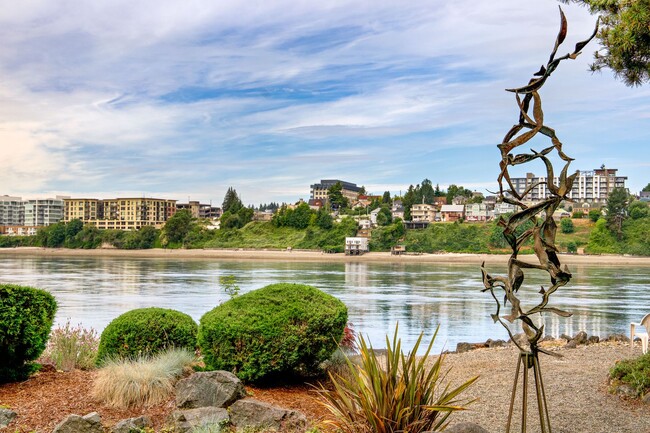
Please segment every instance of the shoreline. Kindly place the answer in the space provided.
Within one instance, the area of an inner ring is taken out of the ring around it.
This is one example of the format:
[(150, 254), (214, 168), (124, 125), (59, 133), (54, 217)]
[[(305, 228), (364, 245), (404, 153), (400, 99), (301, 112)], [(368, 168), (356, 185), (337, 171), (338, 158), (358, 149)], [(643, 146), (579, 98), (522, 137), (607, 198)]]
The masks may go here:
[[(343, 253), (325, 253), (317, 251), (293, 250), (215, 249), (159, 249), (137, 250), (105, 249), (80, 249), (25, 247), (16, 248), (0, 248), (0, 257), (11, 256), (70, 257), (98, 257), (198, 259), (239, 260), (317, 262), (362, 262), (395, 263), (436, 263), (459, 264), (481, 264), (482, 262), (496, 264), (507, 264), (508, 254), (435, 253), (392, 255), (388, 252), (370, 252), (360, 256), (347, 256)], [(582, 255), (560, 254), (561, 264), (574, 265), (635, 266), (650, 266), (650, 257), (611, 255)], [(522, 255), (521, 258), (531, 257), (530, 263), (536, 262), (534, 255)]]

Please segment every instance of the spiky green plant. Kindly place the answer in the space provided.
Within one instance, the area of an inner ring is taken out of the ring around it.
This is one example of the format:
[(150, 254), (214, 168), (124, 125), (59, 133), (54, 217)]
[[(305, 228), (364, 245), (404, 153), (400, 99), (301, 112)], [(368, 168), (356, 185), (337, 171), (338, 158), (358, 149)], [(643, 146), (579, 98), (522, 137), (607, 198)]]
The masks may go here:
[(58, 370), (69, 371), (76, 368), (83, 369), (90, 369), (94, 368), (99, 339), (95, 330), (91, 328), (87, 329), (83, 328), (79, 325), (76, 327), (72, 327), (68, 318), (64, 326), (58, 327), (52, 331), (45, 350), (38, 361), (41, 363), (49, 363), (54, 365)]
[(324, 422), (345, 433), (391, 433), (402, 432), (417, 433), (445, 428), (448, 417), (455, 411), (462, 410), (470, 401), (459, 400), (459, 395), (469, 387), (478, 377), (472, 378), (458, 386), (452, 388), (449, 383), (445, 383), (448, 370), (443, 371), (442, 366), (445, 355), (442, 354), (434, 360), (428, 359), (438, 331), (435, 332), (423, 356), (416, 356), (424, 334), (419, 336), (411, 352), (405, 355), (401, 349), (401, 341), (398, 337), (397, 325), (391, 342), (386, 335), (387, 347), (385, 357), (376, 353), (363, 336), (359, 336), (360, 361), (356, 363), (346, 356), (350, 371), (349, 375), (342, 376), (329, 372), (333, 389), (328, 389), (321, 385), (319, 392), (319, 402), (333, 415), (333, 419)]

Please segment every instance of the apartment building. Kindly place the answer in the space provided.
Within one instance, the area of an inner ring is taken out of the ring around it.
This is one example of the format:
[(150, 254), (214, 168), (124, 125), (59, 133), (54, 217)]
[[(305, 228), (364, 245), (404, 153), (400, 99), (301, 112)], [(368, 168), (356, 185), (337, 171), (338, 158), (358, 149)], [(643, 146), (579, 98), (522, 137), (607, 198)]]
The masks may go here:
[[(602, 167), (602, 168), (589, 171), (580, 171), (574, 182), (572, 189), (568, 195), (568, 198), (574, 201), (593, 203), (605, 203), (611, 192), (614, 188), (625, 188), (626, 176), (617, 176), (618, 169), (610, 169)], [(533, 186), (531, 190), (523, 199), (534, 202), (546, 199), (549, 195), (546, 177), (538, 177), (531, 173), (527, 173), (526, 177), (520, 178), (511, 178), (512, 183), (518, 194), (523, 194), (526, 189)], [(559, 179), (554, 177), (553, 182), (558, 185)]]
[(56, 196), (56, 198), (36, 199), (31, 199), (23, 202), (24, 208), (24, 226), (48, 226), (59, 222), (63, 220), (64, 212), (64, 199), (70, 197), (60, 196)]
[(144, 226), (153, 226), (160, 229), (164, 224), (176, 211), (176, 200), (149, 198), (127, 198), (103, 199), (71, 198), (65, 200), (64, 221), (68, 222), (74, 219), (79, 219), (85, 224), (91, 224), (100, 229), (136, 230)]
[(323, 179), (318, 183), (310, 185), (310, 198), (313, 200), (318, 199), (327, 200), (328, 196), (328, 189), (340, 182), (342, 186), (342, 195), (347, 198), (351, 202), (356, 201), (361, 189), (360, 187), (353, 183), (336, 179)]
[(210, 204), (202, 204), (198, 201), (190, 201), (187, 203), (176, 203), (176, 210), (188, 209), (193, 217), (197, 218), (214, 219), (220, 218), (221, 214), (221, 209), (218, 207), (214, 207)]
[(20, 226), (24, 225), (24, 208), (22, 198), (13, 196), (3, 195), (0, 198), (0, 225), (7, 226)]
[(424, 222), (422, 221), (430, 222), (434, 222), (436, 215), (437, 210), (436, 206), (429, 204), (421, 203), (423, 204), (413, 204), (411, 208), (411, 217), (412, 221), (417, 222)]

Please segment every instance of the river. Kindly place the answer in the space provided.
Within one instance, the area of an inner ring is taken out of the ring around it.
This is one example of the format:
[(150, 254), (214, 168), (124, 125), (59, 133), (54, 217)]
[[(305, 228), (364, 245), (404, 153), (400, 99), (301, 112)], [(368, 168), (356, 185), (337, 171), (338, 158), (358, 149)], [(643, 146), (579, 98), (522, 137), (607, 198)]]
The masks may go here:
[[(385, 347), (385, 334), (392, 334), (397, 322), (404, 347), (409, 349), (422, 330), (428, 340), (439, 325), (434, 351), (454, 350), (458, 342), (481, 342), (487, 339), (507, 339), (507, 332), (489, 317), (496, 309), (490, 294), (480, 292), (482, 285), (479, 265), (379, 263), (334, 263), (251, 261), (225, 261), (209, 259), (171, 259), (151, 258), (4, 256), (0, 258), (0, 283), (16, 283), (45, 289), (55, 296), (59, 306), (55, 321), (60, 326), (69, 319), (72, 324), (101, 331), (114, 318), (131, 309), (154, 306), (179, 310), (192, 316), (197, 322), (203, 314), (229, 298), (219, 283), (219, 276), (234, 275), (242, 294), (272, 283), (287, 282), (312, 285), (342, 300), (348, 307), (353, 328), (367, 336), (375, 349)], [(563, 333), (573, 335), (581, 330), (603, 337), (613, 333), (628, 333), (630, 321), (639, 321), (650, 309), (650, 267), (611, 267), (578, 265), (570, 268), (575, 278), (552, 296), (549, 305), (573, 312), (573, 317), (563, 318), (548, 314), (536, 319), (545, 323), (546, 334), (558, 337)], [(527, 271), (527, 280), (519, 295), (525, 306), (532, 306), (539, 302), (539, 285), (548, 286), (547, 273)], [(489, 271), (494, 275), (505, 272), (504, 265), (488, 265)]]

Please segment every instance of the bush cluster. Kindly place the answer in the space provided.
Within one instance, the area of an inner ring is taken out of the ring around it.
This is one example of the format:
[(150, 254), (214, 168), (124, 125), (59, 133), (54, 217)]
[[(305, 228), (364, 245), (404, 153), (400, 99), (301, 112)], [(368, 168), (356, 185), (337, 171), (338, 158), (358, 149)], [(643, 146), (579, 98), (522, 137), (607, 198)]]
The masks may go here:
[(97, 363), (101, 363), (108, 358), (131, 358), (151, 356), (167, 348), (183, 348), (194, 351), (196, 347), (196, 338), (198, 330), (198, 326), (190, 316), (175, 310), (152, 307), (132, 310), (121, 315), (109, 323), (101, 335), (97, 358)]
[(277, 379), (281, 375), (312, 375), (319, 372), (318, 365), (330, 357), (341, 340), (347, 321), (347, 309), (341, 301), (311, 286), (281, 283), (267, 286), (230, 300), (208, 312), (200, 320), (198, 343), (207, 369), (212, 370), (222, 369), (232, 371), (242, 380), (257, 382)]
[(0, 289), (0, 383), (21, 380), (29, 376), (37, 367), (30, 362), (37, 359), (45, 349), (49, 333), (52, 326), (57, 307), (54, 297), (49, 293), (43, 290), (30, 287), (8, 284), (1, 284)]
[(649, 392), (650, 392), (650, 352), (636, 358), (627, 360), (623, 360), (617, 363), (610, 371), (610, 378), (627, 384), (634, 388), (638, 396), (642, 396)]

